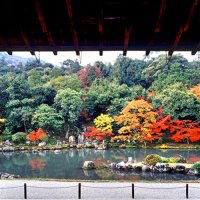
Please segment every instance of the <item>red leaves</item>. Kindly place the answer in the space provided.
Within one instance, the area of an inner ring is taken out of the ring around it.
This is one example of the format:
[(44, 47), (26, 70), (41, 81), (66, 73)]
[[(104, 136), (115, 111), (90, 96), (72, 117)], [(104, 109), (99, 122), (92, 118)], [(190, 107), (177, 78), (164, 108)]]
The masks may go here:
[(164, 117), (153, 123), (151, 127), (151, 135), (150, 139), (152, 140), (162, 138), (163, 133), (167, 131), (172, 134), (173, 134), (170, 138), (176, 142), (178, 142), (186, 140), (190, 140), (191, 142), (195, 142), (200, 140), (200, 127), (198, 122), (193, 122), (190, 120), (172, 120), (170, 115)]
[(40, 158), (34, 158), (36, 159), (31, 159), (29, 160), (29, 164), (33, 170), (39, 169), (41, 172), (45, 167), (45, 162)]
[(84, 68), (77, 72), (77, 76), (78, 76), (81, 82), (81, 86), (85, 88), (90, 86), (90, 85), (92, 81), (92, 79), (99, 78), (103, 77), (102, 76), (101, 70), (100, 67), (96, 67), (88, 65), (89, 66), (84, 67)]
[(95, 128), (95, 127), (88, 126), (87, 129), (89, 132), (86, 132), (82, 135), (85, 137), (89, 138), (90, 140), (95, 139), (102, 141), (103, 140), (106, 138), (114, 135), (112, 132), (107, 130), (103, 131), (100, 130)]
[(46, 135), (46, 133), (42, 130), (44, 129), (39, 128), (37, 132), (33, 130), (30, 134), (27, 135), (27, 139), (31, 141), (41, 141), (43, 137), (44, 138)]

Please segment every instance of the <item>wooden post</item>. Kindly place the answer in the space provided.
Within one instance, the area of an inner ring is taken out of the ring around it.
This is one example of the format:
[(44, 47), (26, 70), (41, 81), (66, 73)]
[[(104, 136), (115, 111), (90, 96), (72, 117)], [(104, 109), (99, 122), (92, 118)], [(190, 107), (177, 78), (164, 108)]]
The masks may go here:
[(134, 184), (132, 184), (132, 199), (134, 199), (135, 193), (134, 188)]
[(27, 199), (27, 186), (25, 182), (24, 185), (24, 199)]
[(186, 185), (186, 197), (188, 200), (189, 196), (189, 188), (187, 183)]
[(81, 183), (78, 183), (78, 199), (81, 199)]

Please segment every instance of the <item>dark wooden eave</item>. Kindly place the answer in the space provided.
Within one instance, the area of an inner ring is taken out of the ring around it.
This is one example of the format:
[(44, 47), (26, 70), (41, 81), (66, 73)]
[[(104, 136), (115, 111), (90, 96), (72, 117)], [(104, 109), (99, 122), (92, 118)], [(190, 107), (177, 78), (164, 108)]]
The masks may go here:
[(53, 51), (55, 55), (59, 51), (75, 51), (78, 56), (81, 51), (99, 51), (99, 55), (103, 55), (103, 51), (122, 51), (125, 56), (129, 50), (146, 51), (146, 55), (149, 55), (150, 51), (168, 51), (170, 56), (175, 51), (191, 51), (193, 55), (200, 50), (200, 0), (95, 0), (18, 0), (2, 0), (0, 8), (0, 51), (6, 51), (10, 54), (14, 51), (30, 51), (33, 55), (35, 51)]

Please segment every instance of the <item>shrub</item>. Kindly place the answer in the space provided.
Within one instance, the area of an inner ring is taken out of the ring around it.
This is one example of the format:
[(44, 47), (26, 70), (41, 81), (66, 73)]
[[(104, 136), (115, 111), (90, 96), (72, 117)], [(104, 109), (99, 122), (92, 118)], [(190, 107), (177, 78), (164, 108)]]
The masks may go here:
[(41, 136), (41, 141), (46, 142), (48, 142), (48, 138), (49, 139), (47, 135), (46, 135), (42, 137)]
[(161, 157), (159, 155), (155, 154), (151, 154), (145, 157), (145, 164), (150, 165), (156, 165), (157, 162), (161, 162)]
[(172, 158), (161, 157), (161, 162), (164, 163), (179, 163), (180, 162), (180, 158), (170, 157)]
[(191, 167), (194, 169), (198, 172), (199, 175), (200, 173), (200, 162), (195, 162), (193, 166)]
[(3, 141), (10, 140), (12, 140), (12, 134), (8, 128), (5, 128), (5, 129), (2, 134), (3, 134), (3, 138), (2, 136)]
[(49, 144), (52, 145), (56, 145), (57, 143), (57, 139), (54, 137), (50, 137), (49, 140)]
[(21, 143), (26, 141), (26, 135), (27, 137), (26, 133), (21, 132), (17, 132), (19, 133), (14, 133), (16, 134), (12, 135), (12, 141), (16, 143)]

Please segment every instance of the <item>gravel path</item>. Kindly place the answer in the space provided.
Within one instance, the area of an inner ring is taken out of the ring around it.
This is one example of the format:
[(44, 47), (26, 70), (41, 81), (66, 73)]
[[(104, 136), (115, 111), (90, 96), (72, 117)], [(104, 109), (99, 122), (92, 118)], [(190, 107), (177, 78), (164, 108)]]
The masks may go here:
[[(78, 199), (78, 182), (65, 182), (43, 181), (5, 180), (0, 180), (0, 199), (24, 199), (24, 193), (23, 186), (25, 182), (27, 185), (27, 198), (30, 199)], [(128, 182), (81, 182), (81, 198), (84, 199), (132, 199), (132, 183)], [(135, 199), (186, 199), (186, 183), (135, 183)], [(189, 199), (200, 199), (200, 183), (189, 183)], [(8, 187), (16, 187), (18, 188), (3, 189)], [(198, 188), (192, 188), (196, 186)], [(155, 189), (149, 189), (153, 187)]]

